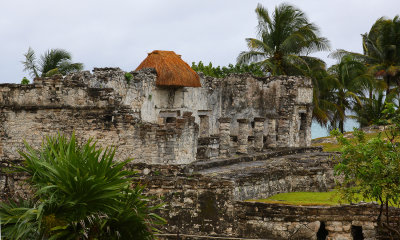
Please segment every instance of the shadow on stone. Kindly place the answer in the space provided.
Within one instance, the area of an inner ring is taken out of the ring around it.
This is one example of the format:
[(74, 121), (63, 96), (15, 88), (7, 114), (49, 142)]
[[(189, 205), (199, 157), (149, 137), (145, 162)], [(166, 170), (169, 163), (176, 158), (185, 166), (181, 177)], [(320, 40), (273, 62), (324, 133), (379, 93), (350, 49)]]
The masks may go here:
[(352, 226), (351, 229), (351, 233), (354, 240), (364, 240), (363, 232), (362, 230), (362, 226)]
[(325, 222), (321, 222), (320, 227), (317, 233), (317, 239), (320, 240), (325, 240), (327, 238), (328, 234), (328, 232), (325, 227)]

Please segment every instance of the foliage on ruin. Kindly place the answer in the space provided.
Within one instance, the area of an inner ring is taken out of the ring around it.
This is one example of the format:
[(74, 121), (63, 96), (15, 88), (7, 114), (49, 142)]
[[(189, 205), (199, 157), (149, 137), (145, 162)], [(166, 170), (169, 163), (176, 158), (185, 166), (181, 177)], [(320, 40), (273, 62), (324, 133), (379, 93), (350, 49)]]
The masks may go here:
[(25, 59), (22, 63), (24, 67), (24, 71), (28, 71), (32, 78), (43, 77), (49, 77), (54, 75), (59, 74), (65, 75), (69, 73), (79, 71), (83, 69), (83, 63), (72, 63), (72, 54), (63, 49), (51, 49), (47, 51), (37, 59), (36, 54), (32, 48), (29, 48), (27, 52), (24, 55)]
[(230, 74), (243, 74), (248, 73), (254, 76), (261, 77), (268, 75), (268, 73), (262, 70), (262, 68), (258, 65), (253, 63), (251, 64), (235, 64), (237, 65), (230, 64), (226, 67), (227, 66), (219, 67), (221, 66), (214, 67), (212, 63), (211, 62), (207, 65), (206, 65), (201, 61), (199, 61), (199, 63), (192, 62), (192, 69), (196, 71), (197, 72), (202, 72), (204, 75), (217, 78), (223, 78), (229, 75)]
[(27, 182), (31, 187), (34, 194), (31, 199), (15, 201), (11, 200), (7, 203), (0, 203), (0, 214), (2, 234), (5, 239), (152, 239), (156, 225), (164, 223), (163, 219), (153, 212), (161, 205), (152, 206), (150, 199), (143, 195), (144, 187), (137, 183), (131, 184), (135, 172), (126, 169), (129, 160), (118, 162), (114, 161), (115, 148), (100, 149), (92, 139), (80, 146), (73, 134), (70, 139), (61, 135), (53, 137), (48, 137), (41, 149), (35, 149), (27, 143), (25, 151), (19, 151), (24, 160), (23, 166), (16, 166), (17, 170), (29, 175)]
[(23, 77), (22, 81), (21, 79), (21, 84), (26, 85), (30, 83), (30, 81), (25, 77)]
[(124, 77), (127, 83), (129, 84), (133, 78), (133, 75), (131, 73), (127, 72), (124, 74)]

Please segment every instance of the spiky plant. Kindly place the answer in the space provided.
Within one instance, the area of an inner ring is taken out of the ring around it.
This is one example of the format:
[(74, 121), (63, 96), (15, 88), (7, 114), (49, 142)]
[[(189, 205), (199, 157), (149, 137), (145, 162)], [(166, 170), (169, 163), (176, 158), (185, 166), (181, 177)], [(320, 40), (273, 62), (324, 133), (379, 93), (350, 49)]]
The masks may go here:
[(164, 222), (162, 218), (151, 212), (161, 205), (153, 206), (147, 197), (142, 194), (143, 186), (137, 185), (131, 189), (132, 180), (135, 173), (124, 168), (130, 160), (119, 162), (114, 161), (115, 148), (100, 149), (91, 139), (83, 145), (78, 144), (74, 135), (69, 139), (61, 135), (54, 137), (48, 137), (41, 149), (37, 150), (26, 144), (26, 150), (19, 152), (24, 159), (24, 165), (16, 168), (30, 175), (28, 181), (35, 193), (30, 201), (3, 203), (0, 210), (1, 225), (5, 239), (152, 239), (156, 224)]

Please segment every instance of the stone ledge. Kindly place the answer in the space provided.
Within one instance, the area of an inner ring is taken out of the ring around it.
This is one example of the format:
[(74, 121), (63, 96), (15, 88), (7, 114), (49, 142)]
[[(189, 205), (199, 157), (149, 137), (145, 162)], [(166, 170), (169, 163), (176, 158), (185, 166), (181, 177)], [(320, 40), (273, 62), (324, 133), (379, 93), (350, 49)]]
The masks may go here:
[(220, 159), (204, 162), (198, 162), (194, 163), (187, 168), (193, 169), (194, 172), (211, 168), (225, 166), (237, 163), (255, 161), (266, 160), (273, 157), (276, 157), (301, 153), (312, 152), (319, 152), (323, 149), (320, 147), (304, 147), (300, 148), (286, 148), (269, 152), (245, 155), (233, 158), (225, 159)]

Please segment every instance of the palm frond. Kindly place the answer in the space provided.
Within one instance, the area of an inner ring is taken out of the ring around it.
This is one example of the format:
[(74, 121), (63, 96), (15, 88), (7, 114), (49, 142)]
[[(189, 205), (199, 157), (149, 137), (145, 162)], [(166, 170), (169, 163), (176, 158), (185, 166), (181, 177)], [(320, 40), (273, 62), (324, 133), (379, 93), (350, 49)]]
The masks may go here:
[[(268, 60), (268, 68), (273, 70), (274, 74), (289, 74), (304, 75), (308, 70), (302, 59), (295, 59), (295, 55), (300, 56), (300, 53), (304, 53), (307, 55), (313, 52), (325, 50), (329, 49), (329, 41), (325, 38), (319, 36), (319, 30), (317, 26), (309, 22), (305, 14), (299, 9), (291, 5), (283, 3), (275, 7), (272, 14), (268, 13), (268, 10), (260, 4), (257, 5), (256, 12), (258, 20), (257, 33), (257, 38), (246, 38), (247, 44), (250, 51), (245, 52), (241, 52), (237, 59), (237, 63), (245, 63), (258, 62)], [(302, 64), (296, 67), (296, 63)]]
[(269, 56), (266, 53), (257, 51), (242, 51), (237, 58), (237, 63), (240, 64), (246, 64), (252, 62), (258, 62), (264, 60), (264, 59)]
[(24, 67), (24, 71), (28, 71), (31, 77), (35, 78), (39, 77), (38, 72), (38, 66), (36, 62), (36, 56), (34, 51), (30, 46), (28, 50), (24, 55), (25, 59), (25, 61), (22, 61), (22, 63)]
[[(70, 138), (60, 135), (53, 137), (47, 137), (46, 141), (42, 148), (38, 150), (26, 144), (26, 150), (20, 152), (25, 164), (17, 169), (29, 174), (29, 182), (35, 190), (35, 198), (38, 202), (28, 208), (20, 208), (21, 212), (16, 217), (11, 214), (13, 212), (17, 213), (14, 205), (6, 205), (0, 209), (0, 218), (8, 220), (3, 224), (9, 233), (17, 232), (25, 234), (24, 239), (29, 239), (25, 235), (29, 233), (25, 229), (28, 223), (36, 224), (34, 233), (45, 236), (49, 239), (57, 239), (63, 236), (67, 236), (76, 239), (96, 239), (111, 232), (106, 230), (112, 227), (113, 233), (127, 239), (150, 239), (153, 235), (152, 227), (159, 223), (161, 218), (153, 213), (154, 208), (148, 198), (142, 194), (143, 187), (138, 185), (133, 189), (129, 188), (135, 172), (124, 169), (131, 159), (120, 162), (114, 162), (115, 148), (98, 148), (95, 141), (90, 140), (82, 145), (78, 144), (74, 133)], [(101, 239), (110, 239), (105, 236)]]

